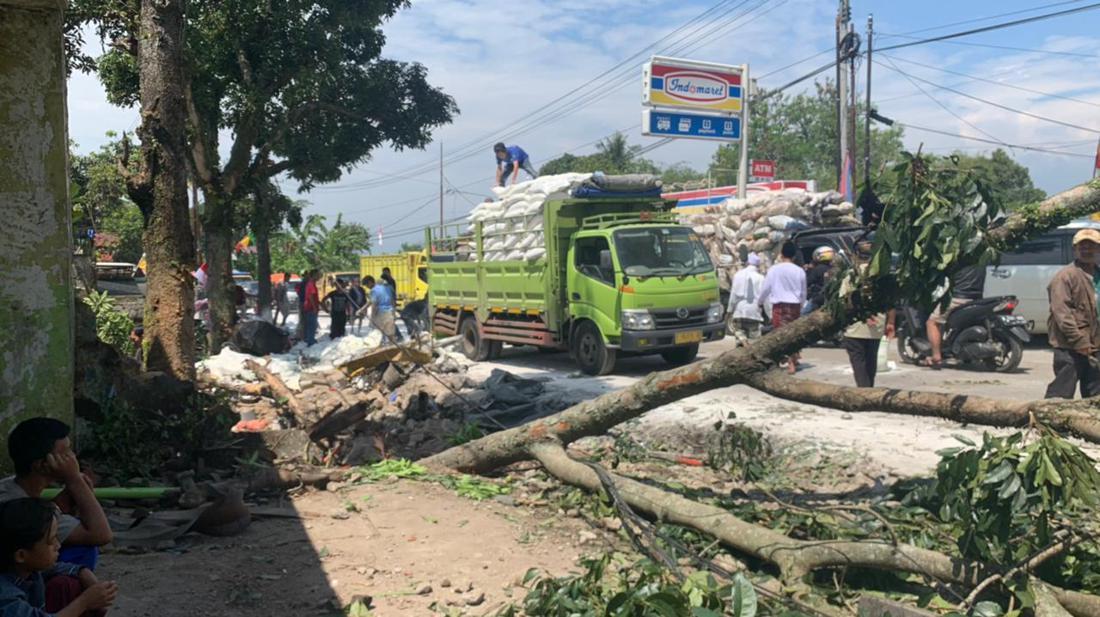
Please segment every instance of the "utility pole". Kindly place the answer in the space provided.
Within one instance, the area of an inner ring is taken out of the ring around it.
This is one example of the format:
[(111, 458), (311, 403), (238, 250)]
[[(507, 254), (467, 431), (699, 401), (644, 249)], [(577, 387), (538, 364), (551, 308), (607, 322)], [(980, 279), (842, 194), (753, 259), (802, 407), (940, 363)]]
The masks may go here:
[(742, 67), (742, 99), (743, 105), (741, 117), (740, 138), (740, 159), (738, 171), (738, 198), (747, 199), (747, 191), (749, 160), (749, 152), (750, 100), (754, 89), (750, 76), (749, 65), (745, 63)]
[[(845, 173), (847, 181), (852, 185), (849, 189), (855, 201), (855, 180), (856, 174), (855, 153), (857, 149), (857, 103), (858, 97), (856, 85), (857, 79), (854, 53), (849, 53), (848, 60), (849, 87), (848, 118), (847, 126), (848, 130)], [(854, 23), (848, 22), (848, 37), (851, 46), (856, 39)]]
[(871, 95), (873, 35), (873, 15), (868, 15), (867, 28), (866, 76), (865, 129), (865, 143), (864, 168), (865, 188), (870, 187), (871, 179), (872, 152), (871, 135), (871, 106), (872, 102)]
[(837, 184), (839, 190), (844, 181), (845, 157), (848, 151), (848, 121), (849, 117), (846, 108), (849, 104), (849, 90), (848, 63), (844, 61), (847, 50), (846, 39), (849, 31), (850, 11), (850, 5), (849, 0), (839, 0), (839, 4), (836, 22), (836, 75), (837, 103), (836, 108), (838, 135)]
[(443, 163), (443, 145), (440, 140), (439, 149), (439, 202), (440, 224), (440, 234), (443, 234), (442, 229), (444, 225), (444, 186)]

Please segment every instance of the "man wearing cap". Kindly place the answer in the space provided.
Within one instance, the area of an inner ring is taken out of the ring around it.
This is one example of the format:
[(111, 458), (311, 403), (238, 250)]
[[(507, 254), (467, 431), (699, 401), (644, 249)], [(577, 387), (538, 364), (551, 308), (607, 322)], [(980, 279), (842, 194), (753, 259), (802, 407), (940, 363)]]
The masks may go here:
[(752, 340), (760, 337), (763, 318), (763, 313), (757, 301), (764, 279), (758, 270), (760, 259), (755, 253), (750, 253), (747, 258), (747, 265), (736, 273), (731, 283), (731, 290), (728, 309), (729, 318), (734, 326), (735, 335), (742, 339)]
[(1097, 367), (1095, 355), (1100, 349), (1100, 324), (1097, 313), (1097, 301), (1093, 278), (1100, 253), (1100, 231), (1093, 229), (1083, 229), (1073, 237), (1074, 262), (1060, 270), (1054, 277), (1048, 287), (1051, 314), (1048, 320), (1049, 342), (1054, 349), (1053, 366), (1055, 377), (1046, 390), (1045, 398), (1074, 398), (1079, 382), (1082, 398), (1100, 395), (1100, 371)]
[(508, 178), (511, 175), (513, 185), (518, 180), (519, 170), (523, 169), (533, 178), (537, 178), (538, 174), (531, 164), (528, 154), (517, 145), (507, 146), (503, 143), (498, 142), (493, 147), (497, 165), (496, 176), (496, 186), (506, 186)]

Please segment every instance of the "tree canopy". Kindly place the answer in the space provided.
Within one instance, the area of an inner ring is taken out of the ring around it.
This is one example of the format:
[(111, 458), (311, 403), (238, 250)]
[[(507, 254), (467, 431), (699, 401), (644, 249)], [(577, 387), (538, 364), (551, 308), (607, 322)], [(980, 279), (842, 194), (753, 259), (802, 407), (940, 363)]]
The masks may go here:
[[(81, 155), (70, 151), (70, 187), (73, 209), (73, 221), (80, 226), (94, 229), (99, 237), (109, 240), (96, 243), (102, 251), (110, 254), (112, 260), (136, 263), (140, 260), (142, 253), (143, 216), (139, 209), (128, 197), (125, 181), (119, 170), (118, 163), (120, 145), (119, 141), (112, 141), (93, 152)], [(113, 133), (108, 133), (108, 137), (114, 137)]]
[(989, 192), (992, 200), (1007, 209), (1013, 209), (1040, 201), (1046, 198), (1046, 192), (1035, 187), (1027, 168), (1013, 160), (1003, 149), (998, 148), (989, 155), (969, 155), (956, 152), (953, 156), (957, 158), (959, 167), (970, 172), (974, 179), (983, 184)]
[(597, 151), (590, 155), (580, 155), (564, 154), (542, 165), (538, 172), (543, 175), (559, 174), (571, 172), (588, 173), (599, 171), (609, 174), (627, 174), (640, 173), (660, 175), (667, 182), (679, 182), (702, 178), (706, 174), (694, 170), (684, 163), (677, 163), (663, 169), (656, 163), (640, 155), (643, 146), (629, 144), (627, 137), (618, 132), (596, 144)]
[[(300, 273), (312, 268), (319, 268), (325, 272), (358, 271), (360, 257), (371, 250), (371, 231), (359, 223), (345, 223), (339, 215), (331, 227), (326, 224), (326, 217), (314, 214), (309, 216), (297, 226), (291, 226), (274, 232), (271, 236), (271, 269), (273, 273), (284, 272)], [(255, 259), (250, 256), (238, 260), (238, 265), (253, 271)]]
[[(837, 188), (837, 127), (834, 83), (816, 83), (814, 92), (794, 95), (781, 94), (764, 99), (768, 91), (760, 91), (751, 103), (751, 129), (749, 133), (749, 154), (750, 158), (776, 161), (776, 179), (815, 180), (820, 190)], [(900, 127), (884, 128), (872, 125), (872, 160), (876, 172), (886, 164), (897, 161), (903, 148)], [(712, 174), (721, 185), (736, 184), (738, 163), (740, 158), (740, 145), (731, 144), (718, 147), (711, 165)], [(864, 148), (864, 113), (857, 109), (856, 145), (857, 163), (861, 161)]]

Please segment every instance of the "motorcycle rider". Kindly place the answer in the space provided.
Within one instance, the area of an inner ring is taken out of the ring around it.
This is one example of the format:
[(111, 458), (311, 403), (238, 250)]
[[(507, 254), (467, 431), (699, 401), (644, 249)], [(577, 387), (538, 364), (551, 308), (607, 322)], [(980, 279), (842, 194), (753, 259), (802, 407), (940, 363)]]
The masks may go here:
[(804, 316), (824, 306), (824, 297), (825, 289), (831, 276), (835, 251), (831, 246), (819, 246), (813, 251), (812, 264), (807, 267), (806, 279), (808, 300), (804, 305), (801, 314)]
[(1100, 251), (1100, 231), (1093, 229), (1081, 229), (1073, 238), (1074, 262), (1066, 266), (1055, 275), (1048, 287), (1051, 314), (1048, 320), (1049, 342), (1054, 349), (1053, 366), (1055, 377), (1046, 389), (1045, 398), (1073, 398), (1079, 382), (1082, 398), (1100, 395), (1100, 375), (1094, 354), (1100, 351), (1100, 322), (1097, 315), (1097, 300), (1093, 280)]
[(983, 296), (986, 273), (986, 267), (979, 265), (965, 266), (957, 271), (949, 278), (951, 298), (947, 309), (943, 310), (942, 305), (938, 305), (926, 322), (926, 334), (932, 349), (932, 353), (926, 365), (938, 370), (942, 365), (942, 329), (951, 311), (974, 300), (980, 300)]

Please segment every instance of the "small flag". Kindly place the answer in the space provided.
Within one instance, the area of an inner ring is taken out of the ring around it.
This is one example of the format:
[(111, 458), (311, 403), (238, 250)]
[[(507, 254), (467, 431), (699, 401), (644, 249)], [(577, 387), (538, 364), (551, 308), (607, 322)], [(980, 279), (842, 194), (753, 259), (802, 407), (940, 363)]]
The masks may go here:
[(378, 233), (378, 243), (380, 250), (383, 246), (383, 231), (380, 227)]
[(843, 171), (841, 178), (840, 186), (838, 190), (844, 197), (845, 201), (854, 203), (855, 197), (853, 181), (854, 172), (852, 159), (847, 153), (844, 158)]
[(1098, 140), (1096, 155), (1094, 163), (1093, 177), (1095, 178), (1100, 171), (1100, 140)]
[(248, 232), (235, 246), (234, 251), (238, 253), (245, 252), (255, 252), (256, 250), (254, 246), (254, 238), (252, 234)]
[(137, 265), (138, 269), (140, 269), (143, 273), (147, 274), (147, 258), (145, 253), (143, 253)]
[(201, 286), (205, 287), (208, 277), (208, 265), (204, 262), (196, 271), (192, 273)]

